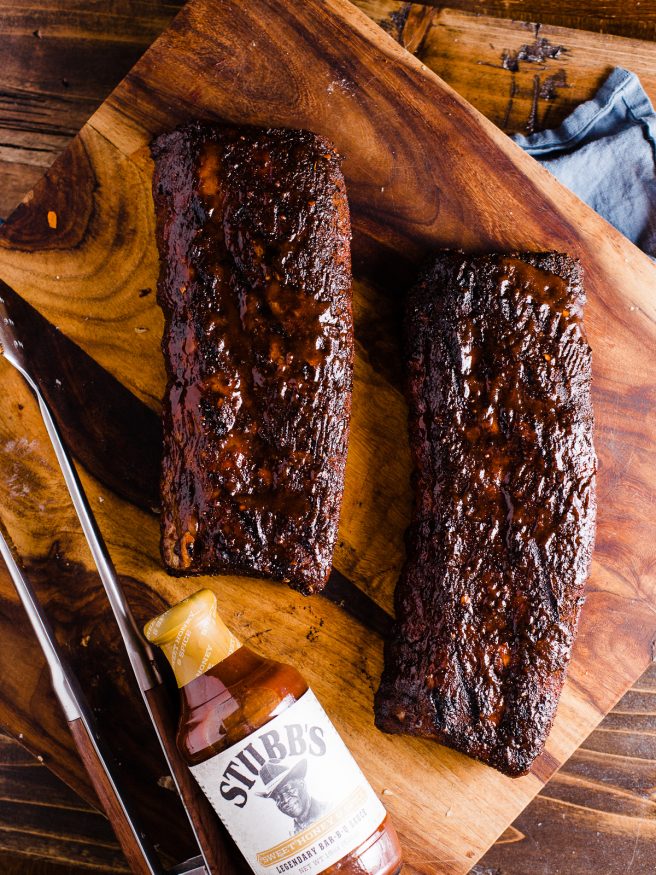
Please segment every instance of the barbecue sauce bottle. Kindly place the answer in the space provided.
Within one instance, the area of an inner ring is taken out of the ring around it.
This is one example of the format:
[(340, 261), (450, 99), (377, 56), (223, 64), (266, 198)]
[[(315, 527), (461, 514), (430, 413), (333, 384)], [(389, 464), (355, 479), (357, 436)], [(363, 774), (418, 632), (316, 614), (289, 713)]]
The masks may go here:
[(182, 700), (177, 742), (183, 757), (254, 872), (260, 875), (319, 875), (395, 875), (402, 869), (401, 849), (391, 820), (301, 675), (294, 667), (262, 657), (241, 644), (218, 617), (215, 593), (204, 588), (148, 623), (144, 630), (149, 641), (162, 647), (175, 673)]

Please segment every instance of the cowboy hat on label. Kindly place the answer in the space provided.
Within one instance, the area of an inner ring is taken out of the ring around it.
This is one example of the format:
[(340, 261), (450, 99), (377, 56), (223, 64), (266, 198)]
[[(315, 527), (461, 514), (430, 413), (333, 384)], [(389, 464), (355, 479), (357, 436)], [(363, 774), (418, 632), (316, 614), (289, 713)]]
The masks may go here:
[(266, 762), (260, 771), (260, 778), (267, 788), (267, 792), (255, 792), (258, 797), (269, 798), (273, 795), (291, 780), (304, 778), (307, 772), (307, 760), (303, 759), (295, 764), (291, 769), (287, 770), (284, 766), (280, 765), (280, 760), (270, 760)]

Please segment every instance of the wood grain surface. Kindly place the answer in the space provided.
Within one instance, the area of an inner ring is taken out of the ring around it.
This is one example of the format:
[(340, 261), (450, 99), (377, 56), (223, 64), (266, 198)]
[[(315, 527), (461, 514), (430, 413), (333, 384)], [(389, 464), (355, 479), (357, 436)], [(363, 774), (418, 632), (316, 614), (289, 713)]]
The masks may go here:
[[(367, 343), (367, 352), (371, 347), (375, 351), (378, 346), (379, 370), (385, 372), (385, 370), (383, 366), (389, 346), (389, 338), (385, 338), (385, 329), (384, 320), (382, 325), (374, 322), (373, 328), (369, 325), (370, 320), (367, 318), (366, 322), (365, 331), (366, 336), (365, 340)], [(321, 634), (319, 630), (321, 627), (317, 625), (313, 630), (313, 626), (311, 623), (307, 633), (310, 638), (315, 634)], [(23, 232), (31, 233), (35, 231), (39, 232), (38, 228), (36, 229), (32, 228), (31, 231), (26, 228), (28, 227), (23, 227)], [(383, 313), (383, 318), (393, 316), (393, 312), (387, 314)], [(139, 290), (139, 294), (146, 291), (146, 287)], [(112, 315), (108, 313), (108, 322), (112, 320)], [(135, 329), (140, 328), (147, 327), (135, 325), (134, 327)], [(38, 245), (33, 239), (31, 245), (33, 246)], [(103, 339), (105, 343), (109, 342), (107, 336)], [(385, 375), (389, 377), (393, 377), (393, 374), (385, 373)], [(401, 30), (405, 30), (406, 36), (408, 36), (408, 32), (405, 27)], [(147, 293), (142, 296), (147, 299), (149, 295)], [(151, 398), (151, 405), (154, 406), (155, 402)], [(135, 331), (135, 334), (145, 333), (147, 332), (143, 332)], [(366, 302), (367, 298), (367, 294), (365, 292), (364, 297)], [(408, 17), (406, 20), (406, 23), (412, 20)], [(367, 311), (363, 309), (363, 314), (364, 312), (366, 316)], [(119, 283), (126, 281), (119, 279)], [(116, 211), (120, 213), (120, 208)], [(78, 169), (76, 164), (76, 173)], [(368, 297), (371, 298), (371, 292)], [(116, 317), (116, 311), (113, 316)], [(126, 230), (122, 228), (123, 232)], [(372, 308), (370, 306), (369, 312)], [(96, 306), (100, 306), (98, 303)], [(390, 371), (389, 367), (387, 370)], [(36, 236), (38, 237), (38, 232)], [(415, 36), (416, 39), (416, 33)], [(19, 237), (20, 240), (20, 234)]]
[[(5, 735), (0, 735), (0, 855), (0, 870), (5, 875), (31, 874), (30, 862), (45, 858), (56, 863), (59, 871), (80, 867), (104, 873), (126, 872), (127, 868), (112, 832), (104, 816), (91, 808), (16, 741)], [(21, 855), (16, 862), (12, 864), (12, 855)], [(51, 875), (51, 869), (43, 867), (44, 873)], [(35, 866), (34, 875), (42, 875)]]
[(656, 8), (651, 0), (557, 0), (481, 0), (454, 0), (446, 4), (431, 2), (434, 6), (446, 5), (471, 13), (498, 17), (513, 20), (539, 22), (592, 31), (603, 34), (614, 34), (646, 40), (656, 40)]
[(0, 97), (1, 126), (0, 159), (3, 163), (3, 183), (0, 204), (0, 215), (5, 215), (32, 186), (81, 127), (98, 105), (172, 19), (181, 4), (162, 0), (132, 0), (128, 3), (114, 2), (85, 2), (64, 0), (43, 4), (30, 4), (14, 0), (0, 0), (0, 38), (3, 48), (3, 82)]
[(617, 66), (627, 68), (636, 73), (649, 96), (656, 104), (656, 44), (613, 36), (599, 36), (558, 27), (507, 21), (443, 10), (433, 16), (417, 52), (421, 60), (502, 129), (509, 133), (528, 133), (558, 126), (577, 105), (591, 98), (613, 68)]
[[(636, 37), (656, 38), (656, 3), (650, 0), (635, 4), (621, 0), (604, 4), (558, 4), (521, 0), (499, 3), (451, 3), (451, 7), (475, 7), (476, 14), (391, 0), (358, 0), (357, 5), (382, 27), (507, 133), (553, 126), (578, 103), (590, 97), (613, 65), (626, 66), (638, 73), (651, 99), (656, 102), (654, 46), (643, 40), (612, 37), (613, 32)], [(72, 5), (65, 0), (49, 0), (46, 7), (0, 0), (0, 41), (6, 61), (0, 98), (0, 171), (0, 216), (7, 216), (50, 165), (104, 99), (181, 8), (181, 0), (127, 0), (122, 4), (101, 3), (102, 15), (93, 0), (80, 0)], [(517, 71), (507, 69), (503, 60), (542, 39), (550, 46), (564, 49), (553, 59), (519, 61)], [(566, 24), (586, 28), (582, 32), (561, 27)], [(504, 15), (501, 19), (487, 17), (483, 13)]]

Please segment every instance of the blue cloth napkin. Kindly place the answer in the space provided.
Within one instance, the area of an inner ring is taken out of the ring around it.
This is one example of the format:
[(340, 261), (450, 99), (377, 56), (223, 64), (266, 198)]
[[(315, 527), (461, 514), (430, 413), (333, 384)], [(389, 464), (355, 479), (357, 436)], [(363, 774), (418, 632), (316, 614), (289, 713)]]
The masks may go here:
[(615, 68), (593, 98), (577, 107), (557, 129), (539, 132), (530, 136), (516, 135), (512, 138), (526, 151), (538, 160), (566, 186), (650, 256), (656, 257), (656, 114), (636, 75), (621, 68)]

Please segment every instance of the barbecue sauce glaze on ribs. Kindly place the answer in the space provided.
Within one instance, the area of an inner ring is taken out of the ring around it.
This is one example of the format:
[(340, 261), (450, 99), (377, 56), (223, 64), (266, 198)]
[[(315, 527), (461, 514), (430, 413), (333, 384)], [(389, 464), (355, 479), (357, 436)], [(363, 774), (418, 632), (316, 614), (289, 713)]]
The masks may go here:
[(407, 559), (396, 593), (397, 626), (386, 648), (385, 669), (375, 703), (377, 725), (385, 731), (431, 737), (513, 776), (524, 774), (544, 748), (563, 685), (590, 566), (595, 528), (595, 460), (590, 390), (591, 358), (582, 323), (584, 298), (579, 263), (558, 253), (471, 257), (448, 251), (435, 259), (409, 297), (406, 320), (411, 445), (414, 457), (415, 507), (407, 538)]
[(155, 168), (153, 187), (161, 268), (157, 297), (166, 317), (163, 344), (168, 380), (163, 412), (164, 444), (161, 487), (163, 560), (171, 573), (222, 572), (263, 576), (283, 580), (304, 593), (319, 592), (329, 576), (341, 504), (350, 415), (353, 353), (349, 214), (339, 156), (328, 141), (307, 131), (222, 127), (193, 123), (157, 138), (152, 145)]

